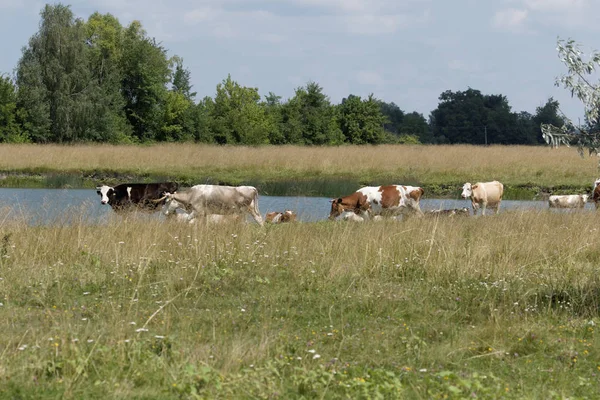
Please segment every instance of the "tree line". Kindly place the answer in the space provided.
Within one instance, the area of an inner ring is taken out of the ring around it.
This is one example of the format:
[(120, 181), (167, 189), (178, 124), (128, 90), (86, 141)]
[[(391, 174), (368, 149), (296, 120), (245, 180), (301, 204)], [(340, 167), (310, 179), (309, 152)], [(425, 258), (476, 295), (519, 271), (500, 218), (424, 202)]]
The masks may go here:
[(241, 86), (229, 75), (216, 86), (216, 94), (197, 100), (191, 84), (190, 73), (179, 56), (169, 57), (167, 49), (147, 34), (138, 20), (124, 26), (111, 14), (93, 13), (86, 21), (75, 17), (68, 5), (45, 5), (41, 13), (39, 28), (23, 49), (13, 76), (0, 75), (0, 142), (66, 143), (89, 142), (120, 143), (175, 142), (187, 141), (204, 143), (253, 145), (268, 144), (328, 145), (401, 143), (542, 144), (540, 123), (562, 125), (558, 102), (551, 98), (533, 114), (526, 112), (513, 112), (507, 98), (502, 95), (488, 95), (471, 88), (464, 91), (445, 91), (440, 95), (438, 106), (427, 119), (418, 112), (405, 112), (398, 105), (374, 98), (351, 95), (334, 105), (317, 82), (309, 82), (295, 89), (294, 95), (286, 100), (272, 92), (261, 98), (257, 88)]

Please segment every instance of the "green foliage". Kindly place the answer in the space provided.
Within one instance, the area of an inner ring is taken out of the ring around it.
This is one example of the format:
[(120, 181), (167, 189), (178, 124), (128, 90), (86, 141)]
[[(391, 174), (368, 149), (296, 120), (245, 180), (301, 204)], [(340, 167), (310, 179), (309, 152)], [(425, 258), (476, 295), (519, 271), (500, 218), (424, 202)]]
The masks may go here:
[(166, 84), (170, 81), (169, 61), (166, 56), (166, 50), (153, 39), (149, 38), (138, 21), (134, 21), (125, 29), (123, 37), (123, 45), (127, 50), (123, 55), (121, 62), (121, 68), (123, 72), (121, 88), (125, 101), (125, 112), (132, 127), (132, 133), (137, 140), (144, 141), (152, 140), (159, 137), (162, 123), (161, 118), (165, 115), (162, 110), (167, 94)]
[[(562, 120), (558, 113), (558, 102), (551, 99), (533, 115), (526, 113), (512, 113), (505, 95), (485, 95), (474, 89), (458, 92), (447, 91), (441, 94), (439, 107), (432, 111), (428, 122), (419, 112), (404, 112), (397, 104), (376, 100), (372, 95), (365, 99), (350, 95), (338, 105), (332, 104), (320, 85), (312, 81), (296, 89), (293, 97), (285, 100), (271, 92), (262, 101), (257, 88), (242, 87), (229, 76), (217, 85), (214, 98), (206, 97), (196, 103), (196, 92), (192, 92), (191, 73), (179, 56), (168, 57), (168, 51), (155, 38), (149, 37), (138, 20), (124, 27), (114, 15), (95, 12), (85, 21), (74, 16), (69, 6), (58, 3), (45, 6), (40, 15), (39, 29), (29, 40), (17, 65), (14, 86), (3, 78), (0, 117), (0, 140), (7, 142), (82, 142), (133, 143), (191, 141), (206, 143), (255, 145), (270, 144), (328, 145), (398, 143), (536, 144), (541, 142), (540, 124), (559, 124)], [(566, 43), (559, 41), (559, 49), (570, 69), (569, 74), (558, 81), (589, 104), (588, 122), (592, 128), (597, 121), (593, 110), (600, 104), (593, 85), (582, 78), (593, 71), (600, 57), (595, 54), (589, 62), (582, 61), (581, 53), (572, 41)], [(593, 141), (592, 137), (581, 135), (577, 139)]]
[(274, 129), (275, 123), (272, 119), (267, 118), (268, 115), (265, 108), (260, 102), (260, 96), (257, 88), (242, 87), (228, 76), (221, 84), (217, 85), (217, 91), (214, 101), (210, 100), (208, 106), (212, 131), (216, 142), (220, 144), (248, 144), (255, 145), (268, 143), (269, 133)]
[(338, 106), (339, 118), (342, 134), (344, 135), (346, 143), (357, 144), (379, 144), (384, 142), (384, 127), (385, 118), (381, 112), (380, 107), (380, 103), (371, 95), (364, 101), (358, 96), (351, 95), (347, 98), (342, 100), (342, 103)]
[(283, 122), (285, 127), (283, 134), (287, 143), (294, 144), (322, 145), (326, 144), (331, 145), (336, 145), (344, 142), (344, 138), (338, 122), (338, 116), (335, 107), (331, 105), (328, 97), (323, 93), (323, 89), (316, 82), (308, 82), (306, 86), (297, 88), (295, 92), (295, 96), (288, 101), (282, 110)]
[(29, 141), (28, 137), (21, 127), (17, 120), (18, 113), (23, 110), (17, 109), (17, 94), (16, 89), (11, 78), (7, 76), (0, 76), (0, 142), (19, 143), (24, 143)]

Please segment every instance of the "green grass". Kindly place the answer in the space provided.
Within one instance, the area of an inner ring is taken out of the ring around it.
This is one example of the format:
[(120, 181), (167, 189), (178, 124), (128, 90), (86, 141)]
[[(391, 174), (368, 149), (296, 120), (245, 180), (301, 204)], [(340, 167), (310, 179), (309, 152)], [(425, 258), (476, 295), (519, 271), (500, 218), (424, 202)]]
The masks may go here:
[(73, 224), (32, 227), (17, 221), (3, 221), (0, 230), (0, 398), (120, 398), (124, 399), (249, 398), (596, 398), (600, 379), (600, 345), (597, 332), (600, 302), (598, 215), (592, 213), (506, 212), (498, 216), (457, 219), (413, 219), (399, 223), (389, 222), (356, 224), (340, 222), (302, 223), (261, 227), (253, 224), (211, 226), (178, 224), (143, 218), (115, 219), (104, 225)]

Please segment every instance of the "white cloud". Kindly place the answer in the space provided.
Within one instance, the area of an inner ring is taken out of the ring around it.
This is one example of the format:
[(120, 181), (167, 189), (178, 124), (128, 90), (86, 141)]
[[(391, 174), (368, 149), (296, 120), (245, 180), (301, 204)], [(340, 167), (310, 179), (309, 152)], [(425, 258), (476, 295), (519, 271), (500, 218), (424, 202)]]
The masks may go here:
[(480, 72), (480, 65), (476, 62), (468, 62), (457, 59), (450, 60), (447, 65), (449, 69), (456, 71), (466, 72), (471, 73)]
[(511, 8), (502, 10), (496, 12), (492, 20), (493, 27), (504, 30), (517, 31), (522, 29), (528, 16), (528, 10), (522, 9), (518, 9)]
[(372, 71), (362, 70), (364, 71), (359, 71), (356, 75), (356, 80), (359, 84), (363, 85), (372, 86), (382, 86), (385, 82), (383, 78), (378, 72)]
[(199, 8), (183, 13), (183, 19), (186, 24), (193, 25), (202, 22), (211, 21), (218, 17), (218, 11), (209, 7), (203, 7)]
[(589, 3), (588, 0), (524, 0), (524, 5), (528, 8), (532, 10), (539, 11), (554, 12), (569, 11), (580, 8), (585, 7)]

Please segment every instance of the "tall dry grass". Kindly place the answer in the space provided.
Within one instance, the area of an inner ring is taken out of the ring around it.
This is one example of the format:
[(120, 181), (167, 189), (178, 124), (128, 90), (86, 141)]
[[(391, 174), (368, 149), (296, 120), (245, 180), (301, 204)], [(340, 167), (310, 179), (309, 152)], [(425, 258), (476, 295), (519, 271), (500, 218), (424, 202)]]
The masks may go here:
[(46, 145), (19, 145), (1, 144), (0, 149), (0, 169), (4, 170), (96, 171), (116, 171), (167, 176), (225, 176), (237, 179), (276, 179), (304, 177), (308, 178), (349, 177), (366, 180), (404, 181), (408, 180), (436, 184), (469, 180), (486, 180), (497, 179), (513, 185), (529, 183), (546, 186), (565, 185), (590, 185), (598, 175), (598, 159), (589, 157), (581, 158), (574, 149), (518, 146), (412, 146), (404, 145), (321, 147), (269, 146), (265, 147), (221, 146), (186, 144), (164, 144), (149, 146), (78, 145), (72, 146)]
[(556, 213), (546, 212), (509, 212), (485, 218), (411, 219), (404, 222), (363, 223), (327, 222), (259, 227), (255, 224), (195, 225), (171, 223), (144, 217), (117, 218), (101, 226), (81, 223), (31, 227), (18, 220), (4, 220), (0, 226), (0, 383), (7, 393), (41, 397), (190, 398), (282, 397), (289, 398), (316, 396), (355, 398), (365, 393), (415, 397), (442, 397), (456, 388), (466, 397), (476, 388), (479, 397), (545, 397), (576, 392), (582, 397), (595, 394), (600, 344), (594, 331), (599, 311), (600, 216), (589, 212)]

